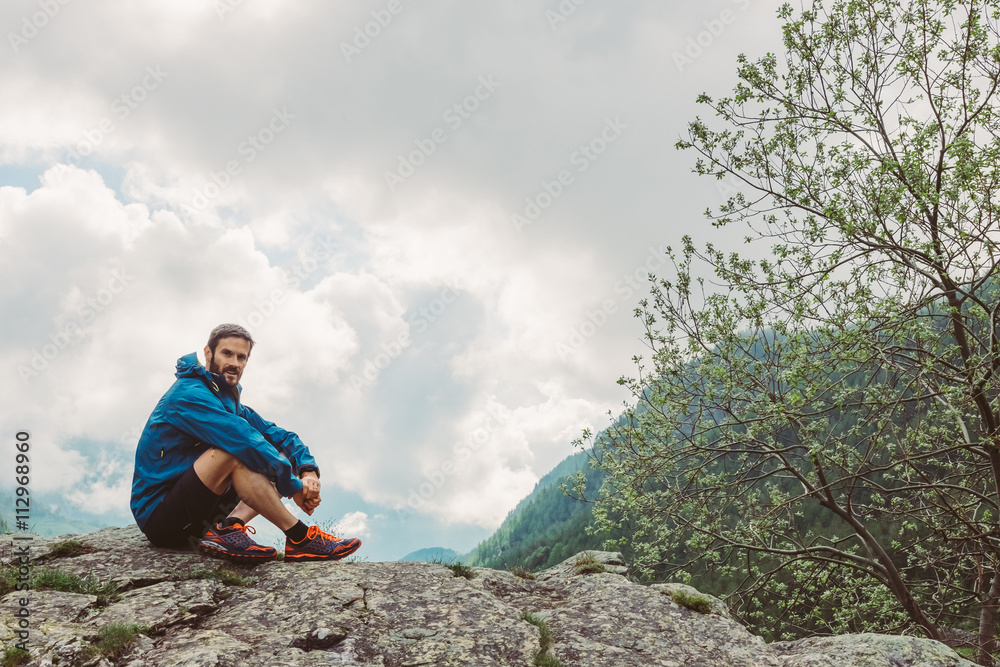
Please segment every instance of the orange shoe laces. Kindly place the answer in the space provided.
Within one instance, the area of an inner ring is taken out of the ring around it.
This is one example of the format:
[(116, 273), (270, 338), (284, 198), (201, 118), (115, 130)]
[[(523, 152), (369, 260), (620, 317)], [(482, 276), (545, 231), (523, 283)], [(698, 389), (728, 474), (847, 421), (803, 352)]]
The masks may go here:
[(230, 528), (242, 530), (245, 534), (249, 532), (250, 534), (254, 534), (257, 532), (252, 526), (246, 525), (238, 522)]
[(313, 525), (308, 528), (306, 538), (308, 540), (314, 539), (318, 537), (322, 542), (333, 541), (339, 541), (339, 538), (320, 529), (318, 525)]

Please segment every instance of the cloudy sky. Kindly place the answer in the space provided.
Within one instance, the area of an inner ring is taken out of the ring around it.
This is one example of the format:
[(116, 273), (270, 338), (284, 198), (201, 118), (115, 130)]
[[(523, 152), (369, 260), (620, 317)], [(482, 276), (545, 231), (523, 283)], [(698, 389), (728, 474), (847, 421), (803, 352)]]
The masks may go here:
[[(176, 358), (204, 347), (209, 329), (224, 320), (243, 323), (259, 341), (243, 378), (244, 402), (305, 440), (322, 466), (324, 503), (315, 516), (363, 537), (370, 560), (393, 559), (420, 547), (444, 546), (465, 552), (490, 533), (544, 473), (574, 451), (571, 442), (586, 427), (600, 429), (628, 397), (616, 383), (641, 350), (641, 328), (630, 312), (646, 292), (646, 272), (666, 273), (663, 250), (686, 233), (709, 239), (702, 212), (721, 201), (719, 186), (689, 173), (694, 157), (673, 148), (698, 109), (696, 94), (732, 90), (737, 53), (757, 56), (780, 47), (774, 0), (584, 0), (292, 2), (285, 0), (176, 0), (171, 3), (49, 0), (0, 3), (0, 302), (5, 324), (0, 335), (0, 433), (31, 432), (34, 499), (63, 516), (125, 526), (135, 444), (150, 410), (172, 381)], [(8, 474), (0, 474), (0, 494), (9, 502), (14, 486), (11, 448)]]

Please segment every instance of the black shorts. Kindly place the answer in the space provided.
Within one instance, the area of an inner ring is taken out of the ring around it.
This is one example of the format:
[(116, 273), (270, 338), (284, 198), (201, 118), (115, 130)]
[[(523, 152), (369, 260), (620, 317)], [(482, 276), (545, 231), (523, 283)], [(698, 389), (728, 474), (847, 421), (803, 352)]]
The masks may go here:
[(143, 532), (154, 546), (177, 549), (193, 549), (209, 526), (225, 519), (241, 500), (232, 486), (221, 496), (217, 495), (201, 481), (192, 467), (183, 474), (154, 509), (143, 528)]

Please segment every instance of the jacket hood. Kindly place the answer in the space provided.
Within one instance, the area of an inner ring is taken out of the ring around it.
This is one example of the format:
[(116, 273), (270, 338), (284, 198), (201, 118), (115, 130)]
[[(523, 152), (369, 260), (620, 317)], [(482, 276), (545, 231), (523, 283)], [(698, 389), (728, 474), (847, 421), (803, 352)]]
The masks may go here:
[(196, 353), (193, 352), (183, 356), (177, 360), (175, 374), (176, 378), (199, 377), (206, 378), (210, 375), (208, 371), (199, 361)]
[[(210, 387), (217, 391), (222, 387), (226, 387), (225, 381), (216, 374), (211, 372), (198, 360), (197, 353), (192, 352), (179, 358), (176, 365), (175, 375), (178, 379), (183, 378), (197, 378), (201, 379)], [(238, 400), (242, 390), (242, 386), (238, 384), (236, 388), (235, 394)]]

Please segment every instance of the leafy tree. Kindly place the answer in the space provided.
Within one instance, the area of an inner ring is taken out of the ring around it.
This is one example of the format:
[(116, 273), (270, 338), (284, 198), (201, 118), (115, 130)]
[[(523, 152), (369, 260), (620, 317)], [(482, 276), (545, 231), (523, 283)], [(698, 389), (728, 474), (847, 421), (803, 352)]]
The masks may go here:
[(992, 664), (1000, 599), (1000, 452), (998, 277), (1000, 120), (996, 103), (1000, 71), (999, 1), (841, 0), (802, 8), (782, 7), (784, 57), (738, 58), (739, 84), (728, 98), (698, 97), (717, 120), (696, 119), (678, 147), (697, 153), (695, 172), (741, 184), (721, 207), (706, 213), (716, 226), (748, 228), (748, 253), (696, 247), (689, 237), (672, 255), (675, 275), (659, 280), (638, 313), (644, 322), (650, 359), (637, 358), (638, 377), (621, 379), (633, 392), (637, 404), (597, 442), (599, 466), (608, 474), (594, 511), (598, 529), (629, 521), (635, 559), (646, 571), (680, 577), (708, 563), (720, 578), (737, 582), (736, 609), (772, 637), (851, 630), (921, 631), (956, 646), (972, 635), (980, 664)]

